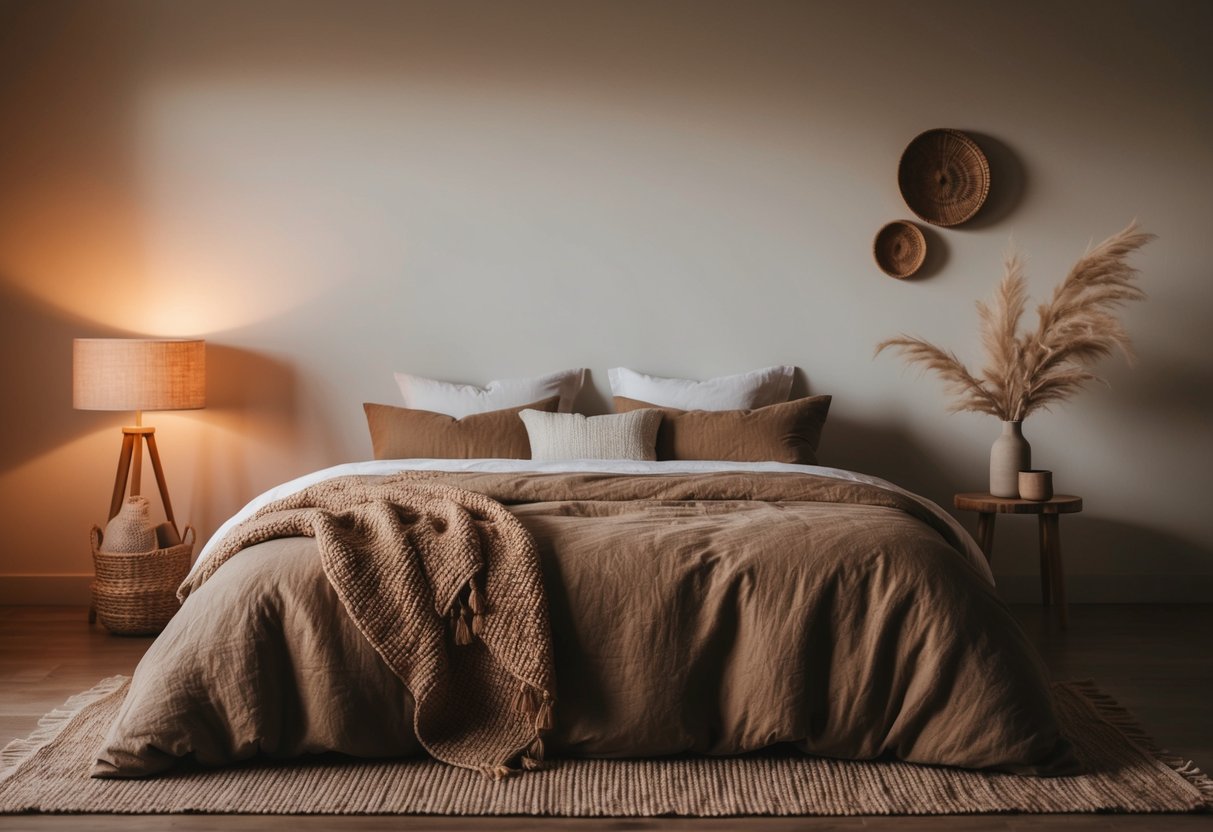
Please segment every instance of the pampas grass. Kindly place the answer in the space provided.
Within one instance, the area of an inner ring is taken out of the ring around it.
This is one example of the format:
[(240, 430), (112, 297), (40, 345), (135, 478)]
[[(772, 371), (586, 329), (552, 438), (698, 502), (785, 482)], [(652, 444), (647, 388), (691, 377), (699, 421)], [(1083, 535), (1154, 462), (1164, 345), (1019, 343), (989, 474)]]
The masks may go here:
[(1132, 361), (1131, 340), (1116, 315), (1125, 302), (1145, 299), (1145, 294), (1134, 282), (1139, 272), (1127, 263), (1129, 256), (1155, 237), (1131, 225), (1088, 251), (1055, 289), (1049, 302), (1039, 305), (1037, 329), (1019, 334), (1021, 319), (1027, 307), (1028, 296), (1021, 257), (1014, 252), (1005, 261), (1005, 273), (991, 303), (976, 303), (987, 361), (979, 375), (973, 375), (955, 354), (917, 337), (901, 336), (880, 342), (876, 354), (893, 347), (909, 364), (917, 364), (941, 377), (953, 399), (951, 412), (970, 411), (990, 414), (1004, 421), (1022, 421), (1030, 414), (1070, 398), (1088, 382), (1099, 380), (1088, 367), (1118, 349)]

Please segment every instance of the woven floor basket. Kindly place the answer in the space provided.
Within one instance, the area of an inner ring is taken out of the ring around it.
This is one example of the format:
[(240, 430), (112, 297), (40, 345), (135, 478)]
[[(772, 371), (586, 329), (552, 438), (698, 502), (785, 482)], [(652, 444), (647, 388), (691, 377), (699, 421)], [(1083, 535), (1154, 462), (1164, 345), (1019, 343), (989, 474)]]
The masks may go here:
[(95, 525), (91, 533), (92, 552), (96, 577), (91, 586), (93, 604), (89, 618), (90, 622), (97, 618), (112, 633), (124, 635), (154, 635), (161, 631), (180, 607), (175, 592), (188, 573), (196, 533), (192, 526), (187, 526), (179, 545), (139, 554), (99, 552), (103, 531)]

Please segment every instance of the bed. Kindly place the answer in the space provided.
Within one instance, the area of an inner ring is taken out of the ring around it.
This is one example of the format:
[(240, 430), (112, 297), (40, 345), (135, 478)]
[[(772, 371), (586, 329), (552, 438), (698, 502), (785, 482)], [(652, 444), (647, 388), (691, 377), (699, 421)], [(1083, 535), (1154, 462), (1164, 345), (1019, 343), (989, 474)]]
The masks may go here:
[[(496, 644), (507, 644), (513, 627), (548, 629), (554, 678), (545, 682), (538, 754), (529, 737), (513, 740), (505, 757), (482, 761), (489, 771), (515, 770), (565, 757), (648, 757), (698, 752), (712, 756), (791, 746), (813, 755), (858, 759), (895, 759), (1047, 776), (1075, 769), (1068, 740), (1059, 731), (1045, 671), (1007, 607), (995, 595), (991, 572), (972, 538), (938, 506), (883, 480), (824, 466), (767, 462), (383, 459), (333, 467), (266, 491), (234, 517), (212, 538), (183, 588), (187, 598), (134, 673), (132, 688), (97, 757), (94, 774), (103, 778), (153, 775), (184, 761), (222, 766), (259, 755), (277, 758), (334, 752), (368, 759), (435, 753), (418, 733), (421, 699), (326, 576), (321, 536), (275, 535), (215, 564), (217, 542), (268, 508), (318, 488), (381, 488), (403, 482), (481, 495), (510, 514), (532, 540), (544, 605), (529, 619), (491, 630)], [(442, 661), (486, 654), (479, 619), (494, 625), (494, 597), (476, 614), (476, 636), (457, 632), (436, 648)], [(459, 623), (478, 602), (466, 594), (441, 601)], [(458, 708), (427, 724), (426, 731), (457, 731)]]

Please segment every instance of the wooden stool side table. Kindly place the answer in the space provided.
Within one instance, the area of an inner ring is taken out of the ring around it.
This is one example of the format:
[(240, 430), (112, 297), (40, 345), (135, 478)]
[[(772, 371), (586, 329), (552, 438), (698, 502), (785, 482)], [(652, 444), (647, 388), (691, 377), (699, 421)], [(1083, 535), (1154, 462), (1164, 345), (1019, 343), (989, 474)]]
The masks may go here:
[(1059, 515), (1082, 512), (1083, 505), (1081, 497), (1070, 495), (1056, 495), (1046, 501), (1032, 501), (1014, 498), (995, 497), (987, 493), (971, 492), (954, 494), (955, 509), (978, 512), (977, 540), (988, 561), (992, 561), (995, 519), (998, 514), (1038, 515), (1042, 603), (1046, 606), (1056, 606), (1060, 625), (1064, 630), (1068, 625), (1059, 525)]

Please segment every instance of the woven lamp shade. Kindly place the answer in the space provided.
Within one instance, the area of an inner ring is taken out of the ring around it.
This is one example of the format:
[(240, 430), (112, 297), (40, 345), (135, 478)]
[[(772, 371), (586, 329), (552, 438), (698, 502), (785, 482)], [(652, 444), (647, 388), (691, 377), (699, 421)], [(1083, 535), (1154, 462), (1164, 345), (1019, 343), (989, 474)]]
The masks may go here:
[(74, 409), (138, 411), (197, 409), (205, 407), (205, 340), (131, 339), (75, 339), (73, 343), (73, 405)]

